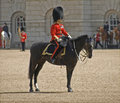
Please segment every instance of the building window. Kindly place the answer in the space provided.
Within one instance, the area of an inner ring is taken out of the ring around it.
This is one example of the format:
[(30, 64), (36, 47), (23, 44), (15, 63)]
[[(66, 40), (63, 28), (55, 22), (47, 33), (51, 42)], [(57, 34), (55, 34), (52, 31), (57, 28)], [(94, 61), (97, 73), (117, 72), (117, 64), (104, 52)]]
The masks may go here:
[(23, 16), (20, 16), (16, 17), (16, 30), (15, 28), (17, 34), (18, 32), (18, 28), (21, 27), (19, 28), (23, 27), (25, 30), (26, 32), (26, 28), (25, 17)]
[(110, 30), (113, 30), (115, 26), (116, 27), (118, 25), (119, 19), (118, 15), (114, 13), (114, 14), (109, 15), (109, 19), (108, 17), (109, 21), (108, 19), (109, 23), (109, 26)]

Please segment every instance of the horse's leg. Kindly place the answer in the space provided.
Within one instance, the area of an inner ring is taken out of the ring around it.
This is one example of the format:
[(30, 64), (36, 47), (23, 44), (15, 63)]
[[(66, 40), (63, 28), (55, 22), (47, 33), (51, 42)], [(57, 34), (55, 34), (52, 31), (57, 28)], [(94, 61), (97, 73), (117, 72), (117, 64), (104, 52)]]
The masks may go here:
[(118, 48), (120, 48), (120, 38), (119, 40), (119, 44)]
[(11, 48), (11, 38), (10, 36), (9, 44), (9, 48)]
[(30, 79), (30, 86), (29, 84), (30, 88), (29, 92), (33, 92), (33, 87), (32, 83), (33, 75)]
[(2, 42), (2, 48), (5, 48), (5, 39), (3, 39)]
[(4, 40), (4, 48), (6, 48), (6, 40)]
[(8, 48), (8, 37), (6, 40), (6, 48)]
[(107, 46), (107, 41), (105, 39), (105, 50), (107, 47), (106, 44)]
[(104, 49), (104, 43), (102, 39), (102, 44)]
[(34, 76), (34, 81), (35, 91), (39, 91), (38, 85), (37, 82), (37, 77), (39, 73), (39, 72), (42, 68), (44, 63), (46, 62), (44, 61), (43, 61), (39, 63), (35, 71)]
[(66, 67), (67, 71), (67, 84), (68, 92), (73, 92), (72, 88), (71, 87), (71, 79), (74, 68), (75, 67), (67, 67), (69, 66)]
[(4, 48), (4, 40), (2, 38), (2, 48)]
[(102, 43), (104, 49), (105, 47), (105, 41), (103, 39)]
[(116, 44), (118, 48), (118, 40), (116, 40)]
[(29, 76), (30, 82), (29, 87), (30, 85), (30, 90), (28, 91), (33, 92), (33, 87), (32, 83), (33, 75), (35, 70), (36, 64), (34, 63), (32, 63), (31, 57), (30, 59), (29, 70)]
[(8, 48), (8, 38), (6, 38), (5, 41), (5, 48)]
[(8, 37), (8, 42), (7, 45), (9, 49), (10, 47), (10, 39)]

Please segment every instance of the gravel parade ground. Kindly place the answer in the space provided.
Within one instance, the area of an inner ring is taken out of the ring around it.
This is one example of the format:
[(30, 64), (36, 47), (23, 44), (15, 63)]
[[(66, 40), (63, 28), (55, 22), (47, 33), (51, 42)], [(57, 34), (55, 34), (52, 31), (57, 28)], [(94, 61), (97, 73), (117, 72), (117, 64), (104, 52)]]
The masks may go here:
[(86, 63), (81, 63), (83, 62), (79, 61), (78, 62), (73, 73), (71, 84), (73, 91), (73, 92), (69, 93), (67, 92), (66, 81), (67, 83), (66, 76), (66, 71), (65, 66), (59, 66), (53, 65), (47, 62), (45, 64), (39, 74), (38, 79), (38, 84), (40, 91), (41, 92), (37, 92), (29, 93), (29, 87), (28, 70), (29, 64), (30, 52), (31, 51), (27, 50), (24, 52), (19, 51), (21, 50), (17, 50), (5, 49), (7, 50), (0, 49), (0, 103), (120, 103), (120, 49), (109, 49), (111, 50), (106, 49), (100, 50), (101, 49), (95, 50), (93, 50), (93, 56), (90, 60), (89, 58)]

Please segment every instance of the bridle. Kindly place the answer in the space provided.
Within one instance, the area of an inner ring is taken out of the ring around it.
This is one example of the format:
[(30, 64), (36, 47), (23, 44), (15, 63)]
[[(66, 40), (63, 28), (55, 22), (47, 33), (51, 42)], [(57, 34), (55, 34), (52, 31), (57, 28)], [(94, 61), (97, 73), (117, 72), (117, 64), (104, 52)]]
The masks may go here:
[(88, 56), (88, 52), (84, 49), (82, 49), (80, 53), (80, 59), (83, 63), (85, 61)]

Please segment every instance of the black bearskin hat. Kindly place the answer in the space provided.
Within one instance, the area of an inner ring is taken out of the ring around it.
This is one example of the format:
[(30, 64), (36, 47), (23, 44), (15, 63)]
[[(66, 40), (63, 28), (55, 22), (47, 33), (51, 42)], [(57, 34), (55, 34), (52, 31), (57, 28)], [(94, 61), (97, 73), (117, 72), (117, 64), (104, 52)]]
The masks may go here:
[(53, 9), (53, 14), (52, 14), (54, 22), (55, 22), (60, 19), (63, 19), (63, 8), (61, 7), (57, 7)]

